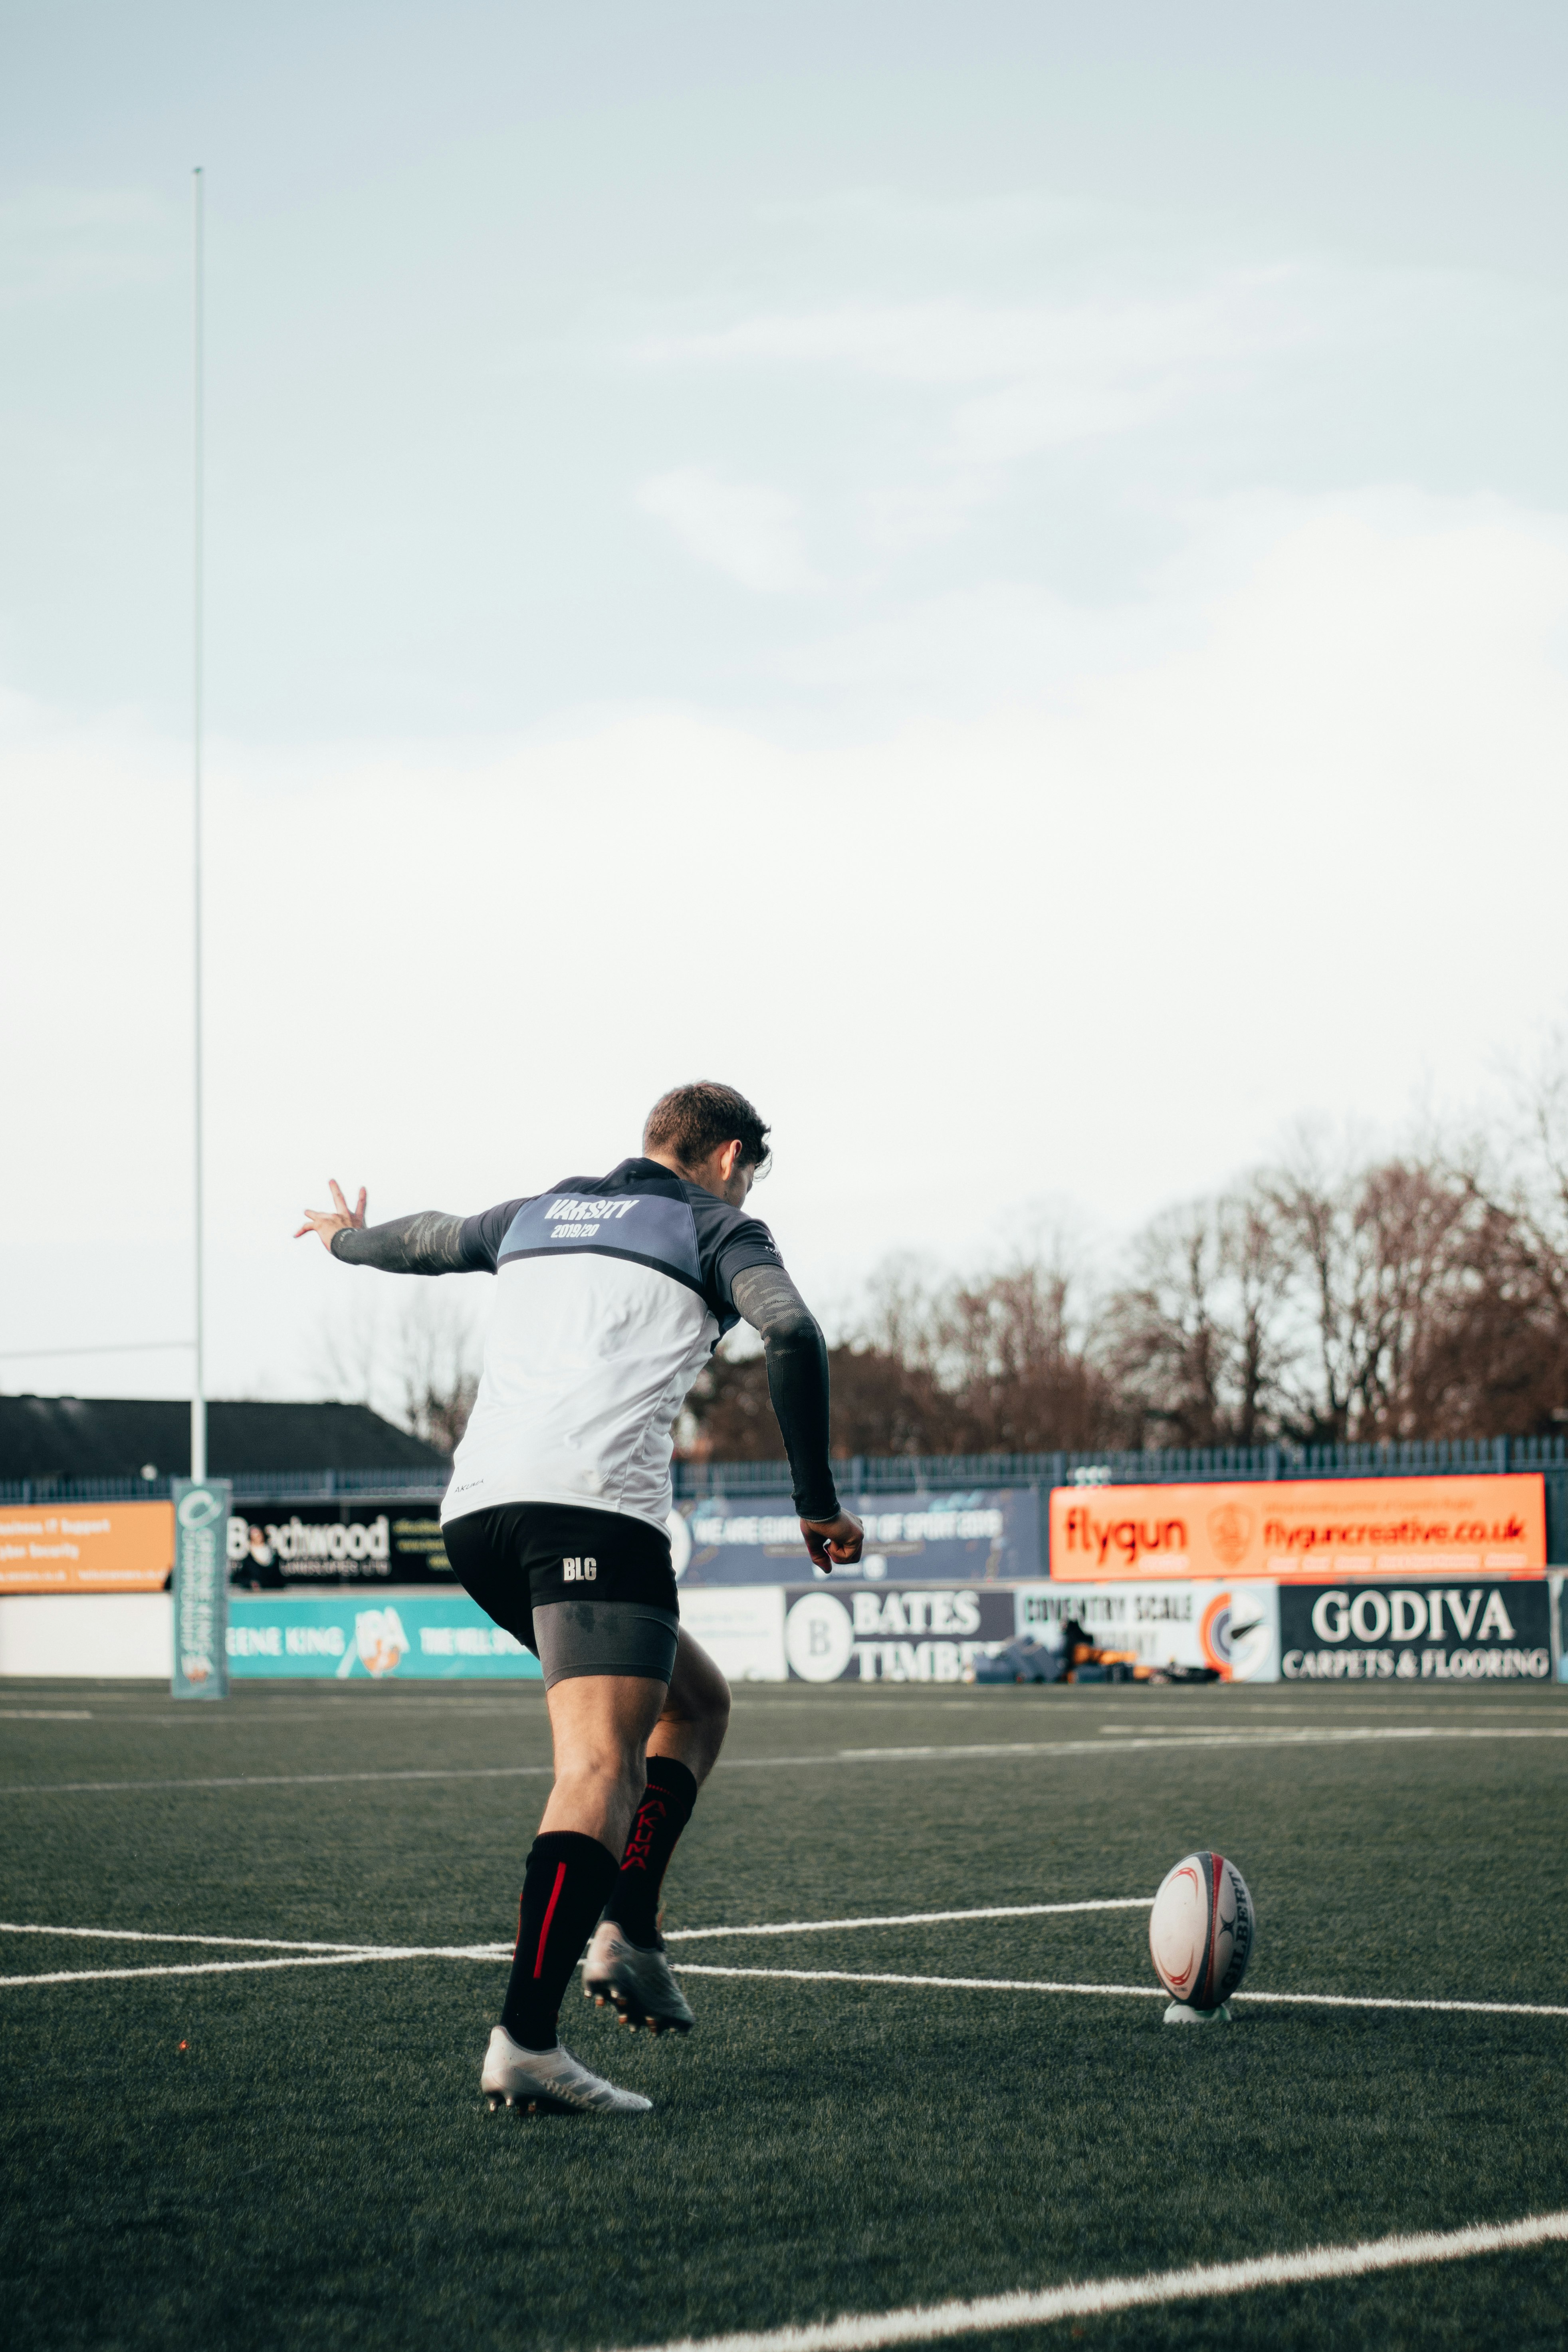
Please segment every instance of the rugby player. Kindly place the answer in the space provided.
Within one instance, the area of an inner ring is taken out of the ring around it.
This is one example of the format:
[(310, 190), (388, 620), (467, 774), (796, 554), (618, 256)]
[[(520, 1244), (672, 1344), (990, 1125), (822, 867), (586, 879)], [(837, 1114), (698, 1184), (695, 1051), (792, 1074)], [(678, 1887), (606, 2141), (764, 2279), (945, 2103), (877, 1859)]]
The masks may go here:
[(558, 2042), (559, 2005), (591, 1933), (584, 1990), (634, 2027), (688, 2032), (695, 2021), (664, 1957), (658, 1899), (669, 1858), (726, 1735), (730, 1693), (715, 1664), (680, 1624), (670, 1539), (672, 1428), (691, 1383), (722, 1335), (742, 1318), (760, 1333), (806, 1550), (823, 1571), (860, 1559), (862, 1528), (839, 1504), (828, 1456), (828, 1369), (824, 1338), (784, 1267), (767, 1225), (744, 1212), (749, 1191), (769, 1161), (767, 1126), (733, 1088), (705, 1081), (668, 1091), (647, 1116), (641, 1156), (466, 1218), (429, 1211), (367, 1228), (363, 1189), (353, 1212), (334, 1180), (331, 1211), (306, 1212), (303, 1226), (344, 1262), (417, 1276), (482, 1270), (499, 1277), (479, 1389), (441, 1510), (447, 1553), (459, 1580), (483, 1609), (540, 1658), (554, 1748), (554, 1783), (526, 1864), (510, 1983), (480, 2074), (489, 2102), (626, 2114), (652, 2104), (593, 2074)]

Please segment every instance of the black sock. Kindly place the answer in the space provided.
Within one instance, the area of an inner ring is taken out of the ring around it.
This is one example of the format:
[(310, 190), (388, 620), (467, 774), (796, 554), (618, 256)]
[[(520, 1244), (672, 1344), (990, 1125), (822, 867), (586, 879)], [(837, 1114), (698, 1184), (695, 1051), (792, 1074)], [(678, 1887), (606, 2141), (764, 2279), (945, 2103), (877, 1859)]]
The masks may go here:
[(676, 1760), (658, 1756), (647, 1759), (646, 1793), (634, 1820), (605, 1916), (620, 1926), (632, 1943), (645, 1948), (664, 1948), (658, 1927), (658, 1900), (665, 1873), (676, 1844), (692, 1811), (697, 1798), (697, 1782), (689, 1769)]
[(616, 1877), (616, 1865), (608, 1849), (595, 1838), (574, 1832), (540, 1833), (528, 1856), (521, 1903), (519, 1934), (501, 2024), (514, 2042), (530, 2050), (545, 2051), (556, 2046), (556, 2019), (569, 1980)]

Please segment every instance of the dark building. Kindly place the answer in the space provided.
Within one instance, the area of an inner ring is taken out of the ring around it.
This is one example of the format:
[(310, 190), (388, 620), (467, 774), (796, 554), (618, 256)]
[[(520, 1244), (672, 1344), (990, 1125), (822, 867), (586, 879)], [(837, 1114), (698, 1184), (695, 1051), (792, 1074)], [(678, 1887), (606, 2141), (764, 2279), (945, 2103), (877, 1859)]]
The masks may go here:
[[(188, 1401), (84, 1399), (31, 1395), (0, 1395), (0, 1482), (185, 1477), (190, 1467), (190, 1408)], [(334, 1403), (208, 1402), (208, 1473), (217, 1478), (293, 1472), (428, 1470), (439, 1485), (449, 1469), (448, 1458), (363, 1405)]]

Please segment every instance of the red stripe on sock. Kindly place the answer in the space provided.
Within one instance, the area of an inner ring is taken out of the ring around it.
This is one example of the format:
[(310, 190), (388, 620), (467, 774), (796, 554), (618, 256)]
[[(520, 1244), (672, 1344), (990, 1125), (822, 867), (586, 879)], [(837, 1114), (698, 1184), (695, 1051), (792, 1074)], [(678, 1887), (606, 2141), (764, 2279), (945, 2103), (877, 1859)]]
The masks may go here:
[(548, 1936), (566, 1874), (566, 1863), (561, 1862), (558, 1865), (552, 1893), (543, 1919), (533, 1972), (534, 1980), (538, 1980), (542, 1975)]

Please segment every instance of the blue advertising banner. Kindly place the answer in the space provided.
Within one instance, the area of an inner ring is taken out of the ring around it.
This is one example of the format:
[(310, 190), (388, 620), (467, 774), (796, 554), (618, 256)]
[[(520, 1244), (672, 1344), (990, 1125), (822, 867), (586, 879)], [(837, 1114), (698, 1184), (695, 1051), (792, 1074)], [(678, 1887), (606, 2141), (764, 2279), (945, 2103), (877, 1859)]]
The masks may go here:
[[(1033, 1488), (1008, 1488), (925, 1496), (845, 1497), (845, 1506), (864, 1522), (865, 1558), (859, 1566), (833, 1571), (836, 1587), (851, 1580), (928, 1581), (947, 1585), (1037, 1580), (1041, 1574), (1038, 1498)], [(802, 1583), (813, 1573), (790, 1496), (782, 1493), (734, 1502), (717, 1496), (681, 1506), (671, 1525), (675, 1569), (684, 1587)]]
[(387, 1680), (480, 1678), (540, 1679), (539, 1660), (489, 1618), (464, 1591), (455, 1591), (378, 1596), (373, 1604), (365, 1595), (231, 1597), (226, 1640), (228, 1675), (237, 1679), (257, 1676)]

